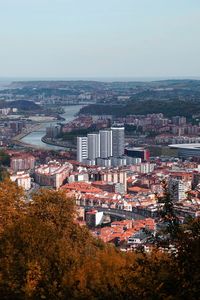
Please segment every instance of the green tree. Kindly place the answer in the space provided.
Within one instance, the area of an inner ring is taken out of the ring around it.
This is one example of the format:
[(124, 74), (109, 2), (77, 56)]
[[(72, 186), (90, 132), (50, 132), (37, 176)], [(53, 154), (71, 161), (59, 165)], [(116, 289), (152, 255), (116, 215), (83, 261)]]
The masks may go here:
[(10, 165), (10, 157), (5, 151), (1, 150), (0, 151), (0, 165), (6, 166), (9, 167)]
[(161, 204), (160, 210), (159, 212), (161, 220), (160, 220), (165, 226), (166, 224), (166, 234), (167, 232), (170, 236), (170, 240), (172, 240), (176, 238), (180, 228), (179, 224), (179, 220), (176, 213), (174, 209), (174, 203), (171, 195), (168, 189), (168, 187), (166, 181), (163, 181), (162, 184), (163, 190), (163, 194), (161, 197), (157, 197), (158, 203), (159, 204)]

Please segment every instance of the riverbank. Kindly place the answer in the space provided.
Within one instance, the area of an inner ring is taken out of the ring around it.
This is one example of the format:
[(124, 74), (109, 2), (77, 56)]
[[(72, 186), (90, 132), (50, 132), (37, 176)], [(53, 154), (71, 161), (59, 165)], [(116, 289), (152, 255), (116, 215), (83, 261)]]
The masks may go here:
[(40, 130), (42, 128), (42, 124), (40, 123), (36, 123), (38, 124), (33, 124), (31, 127), (27, 128), (25, 128), (25, 130), (19, 134), (13, 137), (12, 140), (13, 141), (19, 141), (26, 136), (33, 132)]
[(65, 148), (68, 151), (76, 150), (76, 147), (68, 143), (60, 141), (61, 142), (55, 141), (51, 141), (53, 140), (49, 139), (45, 136), (44, 135), (41, 139), (42, 142), (47, 144), (50, 145), (61, 147)]
[(75, 150), (75, 146), (73, 149), (73, 145), (71, 148), (71, 144), (66, 147), (66, 143), (64, 146), (61, 142), (58, 146), (58, 142), (55, 143), (51, 141), (44, 139), (46, 132), (46, 127), (48, 127), (57, 123), (67, 123), (73, 120), (77, 114), (83, 106), (84, 105), (73, 105), (71, 106), (67, 106), (63, 107), (65, 113), (60, 115), (60, 120), (55, 122), (46, 122), (40, 123), (41, 127), (40, 126), (39, 131), (37, 128), (29, 133), (23, 137), (22, 136), (20, 142), (22, 146), (23, 142), (26, 145), (33, 145), (33, 148), (37, 147), (38, 148), (42, 148), (48, 150), (62, 150), (66, 149), (66, 148)]
[(12, 140), (12, 144), (16, 146), (19, 146), (21, 148), (28, 148), (33, 149), (42, 150), (44, 149), (40, 146), (34, 145), (27, 143), (22, 142), (19, 140)]

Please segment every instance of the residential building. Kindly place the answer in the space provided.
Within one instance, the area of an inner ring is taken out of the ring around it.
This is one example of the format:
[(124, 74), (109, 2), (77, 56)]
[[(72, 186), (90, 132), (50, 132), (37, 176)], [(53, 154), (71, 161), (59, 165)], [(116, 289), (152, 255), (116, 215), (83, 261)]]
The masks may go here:
[(100, 139), (100, 158), (106, 158), (111, 157), (113, 153), (112, 146), (112, 131), (110, 130), (101, 130), (99, 131)]
[(93, 133), (95, 134), (89, 134), (87, 135), (88, 149), (88, 158), (89, 160), (93, 160), (99, 157), (100, 157), (100, 136), (101, 135)]
[(95, 227), (101, 224), (103, 220), (103, 212), (98, 212), (97, 210), (93, 210), (86, 213), (86, 223), (88, 226), (89, 227)]
[(127, 157), (124, 156), (120, 157), (112, 157), (111, 159), (111, 163), (112, 167), (117, 167), (126, 166), (127, 163), (126, 158)]
[(12, 157), (11, 158), (10, 163), (11, 169), (15, 172), (27, 170), (34, 169), (35, 165), (35, 160), (36, 160), (34, 156), (30, 154), (26, 153), (21, 153), (23, 154), (17, 154)]
[(113, 126), (112, 128), (111, 126), (112, 136), (112, 156), (117, 157), (119, 157), (123, 155), (124, 154), (125, 138), (125, 130), (124, 126)]
[(61, 126), (59, 125), (50, 125), (50, 126), (46, 128), (46, 137), (49, 138), (53, 139), (55, 138), (60, 134), (61, 130)]
[(109, 158), (97, 158), (97, 165), (103, 167), (110, 168), (111, 166), (111, 159)]
[(16, 182), (18, 186), (23, 188), (26, 191), (30, 190), (31, 186), (31, 178), (29, 174), (30, 173), (26, 173), (23, 171), (21, 172), (17, 172), (17, 174), (14, 174), (10, 176), (11, 181)]
[(190, 188), (190, 184), (189, 186), (188, 182), (185, 182), (182, 180), (174, 178), (170, 178), (168, 184), (169, 191), (171, 196), (174, 201), (178, 201), (186, 199), (187, 195), (187, 191), (188, 192)]
[(83, 160), (88, 158), (88, 138), (86, 137), (77, 137), (77, 161), (82, 162), (83, 162)]
[(49, 186), (54, 188), (57, 189), (61, 186), (68, 177), (70, 173), (73, 168), (73, 166), (69, 163), (60, 164), (60, 163), (55, 161), (51, 161), (46, 165), (40, 165), (39, 167), (35, 168), (34, 176), (35, 178), (35, 182), (42, 186)]

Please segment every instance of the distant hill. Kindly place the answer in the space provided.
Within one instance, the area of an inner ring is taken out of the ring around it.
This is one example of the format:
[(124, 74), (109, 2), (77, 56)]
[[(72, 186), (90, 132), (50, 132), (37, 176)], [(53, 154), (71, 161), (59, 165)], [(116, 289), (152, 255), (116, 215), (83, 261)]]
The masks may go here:
[(41, 108), (40, 106), (32, 101), (24, 100), (18, 100), (9, 102), (7, 102), (7, 106), (11, 107), (12, 108), (18, 108), (19, 110), (28, 111), (33, 111), (40, 110)]
[(77, 88), (98, 89), (110, 89), (120, 88), (124, 89), (131, 88), (142, 87), (150, 89), (153, 88), (183, 88), (190, 88), (200, 90), (200, 80), (190, 79), (171, 79), (167, 80), (147, 81), (143, 81), (125, 80), (121, 81), (121, 80), (114, 79), (106, 81), (98, 80), (59, 80), (53, 80), (47, 81), (43, 80), (33, 81), (14, 81), (10, 84), (8, 88), (16, 89), (19, 88), (29, 88), (33, 89), (34, 88), (38, 89), (45, 88), (51, 89), (52, 88)]
[(99, 104), (91, 105), (84, 107), (80, 110), (80, 114), (103, 115), (111, 115), (119, 117), (123, 117), (127, 115), (144, 115), (154, 113), (163, 113), (165, 116), (170, 117), (177, 115), (185, 116), (185, 117), (189, 118), (194, 115), (200, 112), (200, 101), (188, 101), (172, 100), (168, 101), (148, 100), (144, 100), (146, 101), (131, 102), (127, 104), (123, 105), (113, 105), (105, 104), (107, 105)]

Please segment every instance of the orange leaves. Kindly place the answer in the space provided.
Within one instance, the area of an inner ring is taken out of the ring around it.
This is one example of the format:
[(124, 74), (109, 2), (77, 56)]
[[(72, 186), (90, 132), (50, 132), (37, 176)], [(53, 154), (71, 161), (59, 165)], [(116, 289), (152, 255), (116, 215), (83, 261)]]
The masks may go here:
[(63, 191), (48, 191), (44, 189), (39, 192), (33, 196), (33, 201), (30, 205), (28, 213), (35, 218), (43, 222), (51, 224), (57, 228), (58, 232), (63, 230), (67, 225), (73, 221), (73, 217), (75, 213), (74, 201), (70, 198), (67, 198)]
[(0, 233), (3, 232), (5, 226), (11, 225), (14, 221), (15, 220), (20, 216), (21, 212), (20, 212), (24, 203), (23, 200), (24, 195), (22, 189), (17, 186), (17, 185), (13, 183), (8, 179), (4, 180), (6, 181), (0, 182)]
[[(73, 199), (69, 199), (62, 191), (52, 191), (42, 190), (33, 197), (33, 202), (28, 205), (23, 204), (23, 195), (15, 184), (3, 182), (0, 186), (0, 222), (2, 230), (0, 237), (0, 291), (1, 299), (87, 299), (113, 299), (117, 300), (148, 299), (182, 299), (178, 296), (185, 285), (191, 289), (188, 299), (195, 299), (193, 290), (198, 287), (194, 287), (191, 280), (195, 265), (198, 259), (193, 259), (193, 254), (197, 257), (198, 253), (198, 246), (196, 242), (192, 249), (190, 244), (194, 237), (199, 236), (199, 222), (195, 221), (190, 229), (191, 234), (188, 238), (190, 242), (183, 247), (182, 256), (179, 255), (179, 261), (172, 256), (154, 250), (150, 254), (138, 253), (120, 253), (114, 246), (105, 244), (101, 241), (92, 237), (87, 228), (81, 227), (74, 223), (74, 206)], [(196, 273), (196, 282), (198, 282), (198, 273)], [(187, 272), (191, 274), (188, 280)], [(190, 272), (191, 264), (193, 268)], [(188, 260), (189, 264), (184, 263)]]
[(38, 284), (40, 281), (42, 276), (41, 272), (41, 268), (38, 262), (36, 260), (35, 262), (31, 262), (27, 264), (28, 270), (26, 276), (24, 290), (25, 294), (30, 297), (31, 296), (32, 296), (37, 288)]

